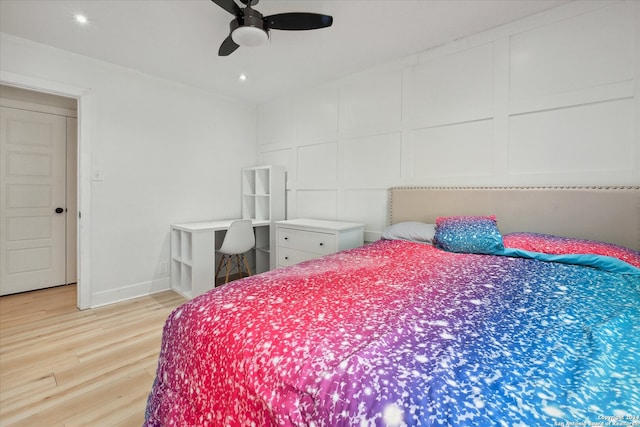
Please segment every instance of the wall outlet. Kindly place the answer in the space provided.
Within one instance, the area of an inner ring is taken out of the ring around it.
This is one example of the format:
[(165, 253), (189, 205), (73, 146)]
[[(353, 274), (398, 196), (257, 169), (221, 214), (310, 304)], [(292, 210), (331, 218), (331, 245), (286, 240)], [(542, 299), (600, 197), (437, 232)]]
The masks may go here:
[(168, 263), (167, 261), (164, 261), (160, 263), (160, 273), (165, 275), (168, 274), (169, 270)]

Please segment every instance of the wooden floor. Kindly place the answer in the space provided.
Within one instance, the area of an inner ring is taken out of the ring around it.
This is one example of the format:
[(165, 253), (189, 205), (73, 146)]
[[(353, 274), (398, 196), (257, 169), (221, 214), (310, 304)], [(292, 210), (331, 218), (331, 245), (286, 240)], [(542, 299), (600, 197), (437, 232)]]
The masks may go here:
[(39, 291), (0, 297), (0, 426), (139, 426), (143, 423), (146, 400), (154, 378), (163, 324), (170, 312), (186, 300), (170, 291), (90, 310), (80, 311), (76, 308), (76, 285), (68, 285)]

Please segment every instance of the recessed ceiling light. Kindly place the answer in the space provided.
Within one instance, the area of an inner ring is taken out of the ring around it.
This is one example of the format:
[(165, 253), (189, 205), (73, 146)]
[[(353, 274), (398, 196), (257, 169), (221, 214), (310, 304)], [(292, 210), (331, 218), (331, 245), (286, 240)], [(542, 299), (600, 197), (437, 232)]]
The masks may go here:
[(83, 25), (88, 23), (88, 20), (86, 16), (82, 14), (76, 14), (75, 13), (74, 18), (76, 22)]
[(244, 74), (240, 74), (238, 78), (241, 81), (246, 81), (247, 79), (247, 75), (243, 73)]

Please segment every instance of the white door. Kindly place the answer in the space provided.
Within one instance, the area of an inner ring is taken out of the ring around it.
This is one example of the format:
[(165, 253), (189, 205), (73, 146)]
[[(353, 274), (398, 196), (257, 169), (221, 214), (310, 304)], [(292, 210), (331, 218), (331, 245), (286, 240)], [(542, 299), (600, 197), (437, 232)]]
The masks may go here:
[(8, 294), (66, 284), (65, 271), (66, 246), (65, 242), (66, 118), (57, 115), (0, 107), (0, 295)]

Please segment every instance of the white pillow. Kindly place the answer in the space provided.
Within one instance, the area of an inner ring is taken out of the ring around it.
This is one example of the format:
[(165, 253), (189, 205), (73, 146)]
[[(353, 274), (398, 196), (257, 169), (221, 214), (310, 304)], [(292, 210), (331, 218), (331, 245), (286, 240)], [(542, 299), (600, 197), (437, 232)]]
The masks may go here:
[(435, 224), (412, 221), (402, 222), (394, 224), (384, 229), (382, 233), (382, 239), (391, 240), (407, 240), (415, 242), (426, 243), (432, 244), (435, 233)]

